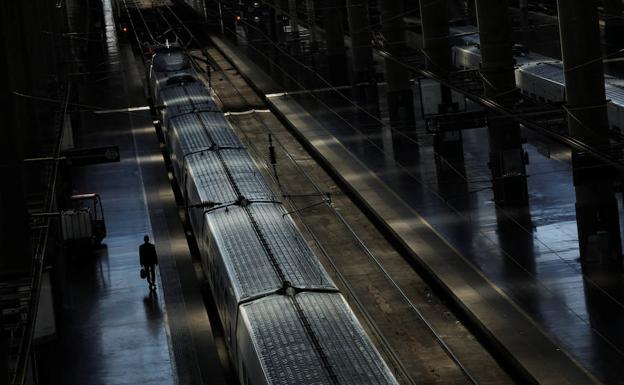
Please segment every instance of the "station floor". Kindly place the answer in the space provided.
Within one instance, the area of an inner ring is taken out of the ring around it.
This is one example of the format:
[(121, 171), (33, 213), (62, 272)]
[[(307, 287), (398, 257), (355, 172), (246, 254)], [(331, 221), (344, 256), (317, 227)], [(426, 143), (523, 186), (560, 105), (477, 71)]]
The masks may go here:
[[(226, 384), (226, 375), (221, 363), (226, 354), (212, 330), (191, 254), (153, 123), (149, 111), (126, 112), (125, 108), (146, 106), (140, 69), (127, 42), (117, 40), (109, 0), (104, 1), (107, 53), (83, 86), (77, 90), (82, 108), (80, 134), (75, 138), (77, 147), (119, 145), (122, 162), (88, 166), (72, 169), (74, 193), (94, 192), (101, 195), (108, 232), (103, 248), (96, 250), (95, 255), (77, 253), (67, 260), (65, 272), (67, 284), (63, 291), (62, 327), (60, 331), (62, 350), (59, 354), (63, 377), (57, 382), (65, 385), (116, 384)], [(157, 291), (150, 292), (145, 281), (139, 277), (138, 247), (147, 233), (155, 244), (159, 258)]]
[[(341, 91), (303, 89), (291, 78), (296, 72), (288, 67), (281, 53), (262, 54), (273, 50), (265, 45), (261, 50), (242, 44), (240, 52), (246, 52), (247, 58), (264, 68), (267, 77), (280, 81), (276, 74), (290, 77), (282, 89), (267, 87), (265, 93), (287, 103), (296, 102), (342, 145), (395, 195), (427, 222), (441, 238), (499, 289), (563, 350), (600, 381), (609, 384), (624, 384), (624, 328), (624, 284), (620, 275), (590, 275), (583, 272), (579, 260), (575, 212), (575, 201), (569, 151), (556, 147), (534, 142), (524, 146), (531, 160), (528, 166), (530, 203), (526, 208), (512, 210), (494, 205), (487, 165), (488, 155), (487, 128), (463, 131), (464, 161), (451, 161), (457, 172), (442, 169), (435, 161), (431, 137), (426, 134), (422, 117), (418, 116), (416, 135), (413, 141), (399, 135), (388, 124), (384, 84), (379, 85), (380, 116), (372, 118), (355, 110), (348, 89)], [(419, 90), (414, 86), (415, 112), (420, 115)], [(403, 212), (405, 223), (410, 223), (410, 211)], [(618, 196), (621, 220), (623, 216), (621, 196)], [(304, 85), (306, 80), (304, 75), (299, 81)], [(282, 91), (292, 91), (282, 97)]]

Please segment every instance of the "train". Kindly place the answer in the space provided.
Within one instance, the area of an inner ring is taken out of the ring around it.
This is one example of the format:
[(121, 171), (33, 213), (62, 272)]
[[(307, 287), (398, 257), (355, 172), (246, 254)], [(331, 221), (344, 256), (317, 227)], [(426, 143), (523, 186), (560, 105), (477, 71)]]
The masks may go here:
[(178, 184), (187, 209), (188, 219), (197, 241), (203, 269), (221, 321), (232, 364), (242, 385), (312, 384), (397, 385), (397, 379), (372, 342), (342, 294), (311, 248), (274, 191), (217, 104), (213, 93), (197, 74), (191, 59), (182, 48), (170, 46), (156, 50), (148, 61), (148, 83), (171, 162), (172, 172)]
[[(514, 56), (516, 64), (515, 75), (517, 88), (526, 96), (544, 103), (558, 104), (565, 101), (565, 81), (563, 65), (561, 61), (521, 49), (514, 49)], [(474, 27), (455, 27), (452, 31), (458, 38), (452, 48), (452, 55), (453, 65), (459, 69), (475, 69), (481, 67), (481, 56), (478, 36)], [(624, 127), (624, 80), (605, 74), (605, 91), (607, 102), (607, 107), (610, 129), (621, 134)]]

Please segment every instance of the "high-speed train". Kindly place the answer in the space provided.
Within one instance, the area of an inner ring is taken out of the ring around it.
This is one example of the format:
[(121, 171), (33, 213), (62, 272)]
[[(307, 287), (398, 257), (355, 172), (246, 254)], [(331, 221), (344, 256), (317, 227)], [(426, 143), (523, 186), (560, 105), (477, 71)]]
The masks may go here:
[(171, 159), (173, 170), (188, 208), (188, 217), (199, 246), (203, 268), (218, 309), (230, 355), (241, 384), (337, 385), (398, 384), (393, 374), (367, 335), (342, 295), (309, 246), (282, 204), (215, 102), (211, 92), (196, 74), (186, 53), (179, 49), (158, 50), (151, 58), (149, 77), (155, 104), (159, 110), (162, 129)]
[[(565, 101), (565, 80), (562, 62), (551, 58), (534, 53), (515, 51), (516, 66), (515, 75), (517, 87), (527, 96), (543, 102), (556, 103)], [(453, 32), (460, 37), (457, 42), (452, 48), (452, 56), (454, 67), (462, 69), (470, 69), (479, 68), (481, 64), (481, 56), (478, 36), (474, 34), (474, 27), (458, 28), (454, 28)], [(624, 128), (624, 80), (605, 75), (605, 91), (608, 102), (607, 107), (611, 129), (621, 133)]]

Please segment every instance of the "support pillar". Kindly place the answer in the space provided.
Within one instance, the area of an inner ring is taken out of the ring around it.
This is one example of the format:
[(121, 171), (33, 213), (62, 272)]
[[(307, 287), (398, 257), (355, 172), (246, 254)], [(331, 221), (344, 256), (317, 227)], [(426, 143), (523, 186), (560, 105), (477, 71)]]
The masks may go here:
[(610, 53), (617, 51), (624, 48), (624, 20), (623, 16), (624, 10), (624, 5), (622, 0), (604, 0), (605, 26), (605, 40), (607, 47), (607, 52)]
[(385, 75), (387, 83), (387, 99), (391, 125), (402, 131), (408, 132), (413, 130), (415, 123), (415, 116), (413, 96), (410, 80), (410, 71), (396, 61), (401, 60), (406, 49), (406, 28), (403, 16), (403, 2), (400, 0), (379, 0), (380, 13), (383, 35), (385, 39), (384, 44), (384, 50), (391, 56), (385, 59), (385, 67), (386, 71)]
[[(481, 43), (482, 61), (481, 73), (484, 78), (485, 96), (504, 106), (512, 106), (517, 99), (518, 95), (515, 83), (514, 62), (512, 51), (511, 26), (507, 0), (476, 0), (477, 19)], [(512, 119), (489, 113), (488, 118), (490, 153), (490, 164), (495, 202), (506, 205), (522, 205), (528, 203), (528, 193), (525, 166), (526, 156), (522, 147), (521, 131), (518, 123)]]
[(292, 42), (291, 43), (291, 52), (298, 60), (301, 56), (300, 36), (299, 31), (299, 24), (297, 10), (297, 0), (288, 0), (288, 11)]
[(0, 56), (0, 103), (3, 107), (3, 137), (0, 147), (0, 167), (2, 171), (2, 182), (0, 182), (0, 273), (20, 273), (30, 270), (32, 261), (29, 245), (29, 223), (24, 189), (23, 140), (22, 133), (30, 130), (30, 110), (24, 100), (14, 95), (13, 91), (29, 92), (29, 73), (27, 63), (25, 38), (23, 14), (25, 5), (20, 2), (0, 2), (0, 50), (12, 53)]
[(371, 112), (376, 113), (378, 109), (378, 97), (372, 47), (371, 41), (372, 37), (369, 20), (369, 14), (367, 1), (363, 0), (346, 0), (351, 41), (353, 79), (356, 103)]
[[(609, 148), (608, 126), (603, 67), (601, 57), (599, 24), (596, 0), (579, 1), (575, 0), (558, 0), (559, 21), (563, 62), (566, 83), (567, 105), (573, 116), (568, 119), (569, 130), (572, 137), (594, 147)], [(597, 266), (620, 270), (622, 266), (621, 247), (618, 208), (613, 186), (614, 171), (596, 160), (576, 150), (573, 154), (574, 183), (576, 192), (576, 211), (580, 256), (584, 267)]]
[(468, 25), (472, 25), (476, 23), (476, 0), (466, 0), (466, 24)]
[(322, 0), (322, 10), (326, 40), (328, 77), (332, 85), (337, 86), (348, 84), (347, 71), (347, 66), (346, 49), (344, 41), (343, 16), (344, 6), (343, 0)]
[(234, 0), (219, 0), (219, 12), (221, 20), (222, 34), (235, 42), (237, 38), (235, 14), (235, 7)]
[[(423, 41), (423, 50), (426, 60), (426, 68), (442, 78), (446, 78), (452, 69), (451, 50), (449, 36), (449, 17), (447, 0), (430, 0), (421, 2), (421, 17)], [(445, 157), (462, 158), (463, 150), (461, 131), (455, 132), (440, 132), (435, 134), (434, 141), (434, 150), (441, 156)], [(440, 85), (440, 99), (437, 108), (437, 113), (442, 114), (457, 111), (457, 105), (453, 103), (451, 90), (447, 86)]]
[[(451, 50), (449, 36), (449, 17), (447, 0), (429, 0), (420, 2), (420, 7), (423, 41), (423, 49), (426, 59), (426, 68), (444, 79), (452, 69)], [(434, 150), (436, 154), (436, 167), (438, 178), (438, 188), (442, 195), (451, 199), (460, 199), (457, 197), (464, 197), (468, 189), (465, 179), (465, 169), (463, 153), (463, 141), (461, 131), (439, 132), (434, 134)], [(440, 98), (437, 108), (437, 113), (442, 114), (457, 111), (457, 105), (453, 103), (451, 89), (440, 84)]]
[(307, 21), (309, 28), (310, 38), (310, 43), (313, 47), (310, 49), (316, 50), (316, 45), (318, 40), (317, 36), (316, 25), (316, 11), (315, 7), (314, 0), (305, 0), (306, 7), (306, 11)]
[[(0, 385), (10, 385), (8, 362), (9, 358), (8, 353), (9, 349), (7, 333), (0, 326)], [(2, 314), (0, 314), (0, 325), (2, 325)]]
[(528, 0), (519, 0), (520, 18), (522, 33), (523, 44), (527, 45), (530, 40), (529, 19)]

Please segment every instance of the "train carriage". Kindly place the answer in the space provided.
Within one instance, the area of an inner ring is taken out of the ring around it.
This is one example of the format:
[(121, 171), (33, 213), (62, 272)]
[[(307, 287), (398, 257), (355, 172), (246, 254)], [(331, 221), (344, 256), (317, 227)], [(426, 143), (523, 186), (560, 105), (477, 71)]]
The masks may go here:
[(607, 79), (607, 83), (605, 87), (606, 96), (608, 101), (607, 107), (610, 125), (610, 128), (615, 131), (621, 133), (624, 128), (624, 81), (609, 77)]
[(233, 148), (244, 149), (243, 145), (221, 112), (199, 112), (197, 113), (184, 114), (171, 119), (167, 133), (168, 141), (171, 152), (171, 159), (175, 176), (181, 184), (184, 180), (185, 168), (186, 161), (185, 158), (193, 154), (203, 151), (228, 148), (235, 149)]
[(197, 240), (203, 267), (224, 329), (231, 358), (236, 367), (241, 384), (397, 384), (396, 380), (360, 325), (333, 282), (278, 199), (201, 81), (183, 74), (160, 74), (157, 66), (153, 66), (153, 79), (161, 79), (153, 82), (155, 100), (161, 111), (162, 125), (176, 176), (188, 208), (189, 218)]
[[(226, 331), (228, 344), (235, 339), (238, 305), (278, 292), (283, 288), (286, 281), (299, 290), (337, 291), (336, 287), (289, 217), (283, 217), (284, 211), (280, 204), (255, 203), (244, 207), (235, 205), (210, 211), (205, 214), (202, 235), (202, 241), (207, 243), (202, 250), (210, 251), (202, 254), (203, 267), (209, 276), (210, 286), (219, 306), (220, 317)], [(235, 360), (235, 350), (230, 350)]]
[(155, 102), (160, 111), (161, 125), (166, 134), (168, 130), (170, 119), (184, 114), (200, 112), (221, 112), (210, 93), (201, 81), (193, 78), (170, 78), (165, 86), (161, 88), (156, 97)]
[(397, 384), (393, 375), (351, 311), (341, 294), (337, 293), (308, 293), (289, 295), (271, 296), (242, 305), (239, 316), (236, 347), (241, 384), (268, 385), (296, 384), (301, 385), (336, 384), (347, 385), (366, 385)]
[(167, 82), (172, 78), (197, 78), (198, 74), (189, 57), (180, 47), (170, 47), (157, 50), (150, 60), (149, 65), (149, 81), (151, 93), (153, 100), (161, 88), (167, 85)]
[[(187, 204), (192, 207), (202, 203), (213, 202), (217, 207), (232, 205), (243, 199), (249, 202), (273, 202), (277, 199), (259, 171), (255, 167), (255, 163), (244, 150), (233, 149), (214, 151), (205, 151), (187, 156), (185, 160), (185, 171), (179, 183)], [(203, 212), (208, 206), (189, 208), (189, 213), (196, 229), (203, 227)]]
[(533, 98), (546, 102), (555, 103), (565, 101), (565, 82), (561, 63), (557, 61), (550, 62), (542, 62), (529, 64), (519, 67), (516, 71), (516, 85), (523, 93)]

